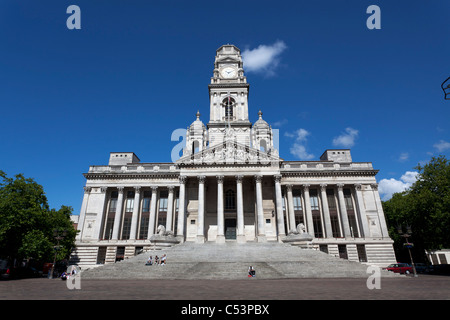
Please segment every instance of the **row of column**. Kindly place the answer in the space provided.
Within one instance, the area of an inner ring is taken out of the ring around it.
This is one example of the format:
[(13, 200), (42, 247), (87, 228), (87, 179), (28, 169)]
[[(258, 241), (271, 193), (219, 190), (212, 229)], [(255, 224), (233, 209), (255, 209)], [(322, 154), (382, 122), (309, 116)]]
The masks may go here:
[[(359, 222), (362, 234), (361, 237), (368, 237), (370, 233), (362, 196), (361, 188), (361, 184), (354, 184), (355, 193), (356, 195), (355, 199), (356, 205), (355, 215), (359, 215), (357, 221)], [(347, 208), (345, 202), (343, 189), (345, 184), (336, 184), (338, 192), (338, 199), (340, 218), (343, 235), (346, 239), (352, 236), (348, 216)], [(327, 196), (326, 192), (327, 184), (320, 184), (320, 191), (322, 206), (322, 217), (323, 217), (325, 237), (329, 238), (333, 237), (330, 214)], [(307, 232), (314, 237), (314, 228), (309, 189), (311, 184), (302, 184), (302, 186), (305, 207), (306, 225)], [(286, 185), (288, 217), (290, 228), (289, 232), (295, 231), (295, 215), (292, 190), (294, 185), (289, 184)], [(383, 236), (388, 236), (384, 215), (379, 213), (379, 217)], [(381, 206), (381, 202), (379, 199), (378, 192), (375, 192), (375, 196), (377, 201), (377, 207)], [(376, 188), (376, 185), (372, 185), (372, 188)]]
[[(256, 196), (257, 238), (261, 241), (265, 241), (265, 222), (263, 208), (262, 185), (262, 175), (254, 176)], [(224, 211), (224, 191), (223, 187), (224, 175), (216, 175), (217, 185), (217, 241), (221, 242), (225, 240)], [(205, 219), (205, 184), (206, 176), (198, 176), (198, 206), (197, 239), (200, 243), (205, 241), (204, 227)], [(237, 174), (236, 178), (237, 239), (245, 241), (244, 222), (243, 185), (242, 187), (243, 176)], [(281, 185), (281, 175), (274, 175), (275, 187), (275, 198), (277, 231), (278, 237), (286, 236), (283, 207), (283, 199)], [(179, 176), (179, 198), (178, 217), (176, 235), (184, 239), (185, 219), (185, 188), (187, 176)], [(327, 184), (321, 184), (320, 188), (322, 207), (322, 213), (325, 237), (332, 237), (333, 233), (326, 191)], [(344, 184), (337, 184), (340, 217), (344, 237), (351, 237), (351, 233), (343, 191)], [(354, 184), (356, 195), (355, 199), (357, 203), (355, 213), (359, 213), (359, 221), (363, 236), (369, 236), (369, 228), (365, 213), (360, 184)], [(124, 187), (118, 187), (118, 198), (111, 239), (118, 240), (123, 216), (124, 194)], [(131, 220), (130, 240), (135, 240), (137, 235), (141, 195), (141, 187), (135, 187), (134, 205)], [(310, 184), (302, 184), (305, 207), (306, 226), (308, 233), (314, 236), (314, 229), (309, 190)], [(157, 210), (157, 194), (158, 186), (151, 186), (152, 192), (150, 207), (148, 233), (147, 240), (154, 234)], [(295, 215), (292, 190), (294, 185), (288, 184), (286, 186), (289, 232), (296, 230)], [(174, 212), (173, 208), (174, 186), (169, 186), (166, 226), (166, 231), (172, 231)], [(84, 214), (86, 210), (88, 192), (90, 188), (86, 188), (82, 206), (79, 229), (83, 230)], [(383, 236), (387, 236), (387, 231), (383, 213), (379, 214)], [(378, 195), (377, 199), (377, 207), (381, 202)], [(102, 192), (106, 192), (106, 188), (102, 188)]]
[[(263, 175), (254, 175), (255, 182), (256, 198), (257, 228), (257, 239), (264, 242), (266, 239), (264, 214), (263, 209), (262, 184)], [(236, 202), (237, 224), (237, 240), (242, 242), (245, 241), (244, 216), (243, 189), (242, 183), (244, 175), (236, 175)], [(217, 242), (225, 242), (224, 212), (224, 193), (223, 185), (224, 175), (216, 176), (217, 184)], [(198, 176), (199, 187), (198, 192), (198, 202), (197, 242), (205, 242), (204, 226), (205, 214), (204, 204), (205, 184), (206, 176)], [(284, 226), (284, 221), (282, 205), (281, 184), (281, 175), (275, 175), (276, 208), (278, 229), (278, 235), (285, 235)]]
[[(117, 205), (114, 220), (111, 240), (118, 240), (123, 215), (124, 193), (124, 187), (118, 187), (118, 194)], [(131, 220), (130, 235), (129, 240), (137, 240), (137, 227), (140, 209), (141, 191), (141, 186), (135, 187), (135, 193), (133, 210)], [(150, 206), (150, 213), (147, 240), (154, 234), (156, 220), (157, 194), (158, 186), (151, 186), (152, 192)], [(168, 186), (168, 202), (166, 224), (166, 231), (172, 231), (172, 225), (174, 210), (173, 211), (174, 195), (174, 186)]]

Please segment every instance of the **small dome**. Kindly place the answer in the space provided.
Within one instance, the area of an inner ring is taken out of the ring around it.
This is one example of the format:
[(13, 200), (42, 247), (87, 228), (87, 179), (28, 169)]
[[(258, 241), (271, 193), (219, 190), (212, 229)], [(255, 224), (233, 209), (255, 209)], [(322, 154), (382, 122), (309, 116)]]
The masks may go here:
[(260, 109), (258, 113), (259, 116), (259, 119), (254, 123), (254, 127), (262, 128), (266, 127), (268, 128), (270, 127), (268, 123), (264, 120), (262, 118), (262, 114), (263, 114)]
[(199, 111), (197, 111), (196, 118), (196, 120), (190, 125), (190, 129), (193, 130), (202, 130), (206, 128), (206, 127), (200, 119), (200, 115), (201, 115)]

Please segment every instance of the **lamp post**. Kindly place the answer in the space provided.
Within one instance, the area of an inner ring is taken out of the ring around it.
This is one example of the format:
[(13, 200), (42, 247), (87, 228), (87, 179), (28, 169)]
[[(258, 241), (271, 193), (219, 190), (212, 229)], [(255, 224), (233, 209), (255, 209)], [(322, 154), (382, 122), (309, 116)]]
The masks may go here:
[(408, 249), (409, 254), (413, 271), (414, 278), (415, 277), (417, 277), (417, 274), (414, 262), (412, 257), (411, 250), (410, 250), (414, 245), (408, 241), (408, 239), (412, 234), (411, 226), (410, 225), (406, 225), (406, 232), (403, 232), (403, 229), (401, 225), (398, 225), (397, 228), (398, 234), (403, 237), (405, 238), (405, 242), (403, 245), (404, 247)]
[(59, 241), (62, 240), (66, 236), (67, 232), (68, 231), (64, 230), (54, 229), (53, 232), (54, 237), (57, 241), (57, 245), (55, 246), (54, 247), (55, 254), (54, 255), (54, 259), (52, 267), (50, 277), (48, 278), (53, 279), (54, 265), (55, 267), (56, 262), (56, 258), (57, 252), (60, 248)]

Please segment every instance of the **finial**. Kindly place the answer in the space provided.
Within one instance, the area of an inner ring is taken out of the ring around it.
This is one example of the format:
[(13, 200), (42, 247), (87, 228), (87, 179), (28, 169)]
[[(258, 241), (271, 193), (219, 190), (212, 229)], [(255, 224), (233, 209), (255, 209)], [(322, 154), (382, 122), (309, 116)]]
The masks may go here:
[(263, 114), (261, 110), (260, 109), (258, 113), (259, 119), (262, 119), (262, 114)]
[(200, 114), (199, 109), (196, 114), (197, 120), (199, 120)]

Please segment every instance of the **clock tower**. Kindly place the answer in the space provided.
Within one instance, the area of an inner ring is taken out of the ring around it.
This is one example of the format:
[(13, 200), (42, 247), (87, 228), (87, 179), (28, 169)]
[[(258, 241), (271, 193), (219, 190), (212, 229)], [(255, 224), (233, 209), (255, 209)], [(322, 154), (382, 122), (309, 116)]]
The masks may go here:
[(248, 102), (249, 86), (244, 75), (243, 63), (240, 51), (236, 46), (227, 44), (222, 46), (217, 50), (214, 65), (213, 76), (209, 85), (210, 107), (210, 122), (207, 124), (209, 136), (209, 145), (212, 146), (221, 143), (227, 139), (232, 139), (237, 142), (250, 146), (251, 142), (251, 129), (252, 125), (249, 120), (248, 113)]

